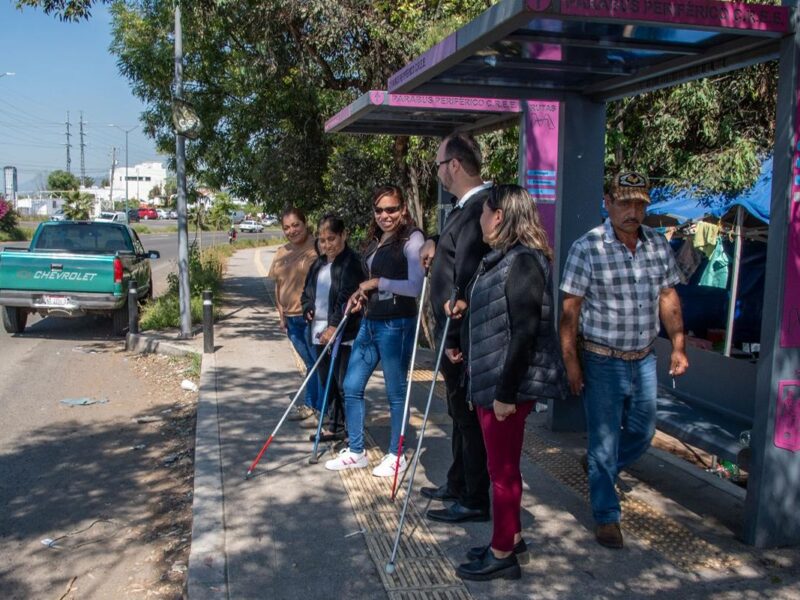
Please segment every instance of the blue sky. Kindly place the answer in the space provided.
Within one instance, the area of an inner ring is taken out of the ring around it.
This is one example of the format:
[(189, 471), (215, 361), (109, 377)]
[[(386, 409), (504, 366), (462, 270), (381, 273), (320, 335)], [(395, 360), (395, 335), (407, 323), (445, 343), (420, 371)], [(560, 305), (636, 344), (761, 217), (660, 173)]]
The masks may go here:
[[(0, 77), (0, 167), (11, 165), (18, 167), (19, 191), (32, 191), (44, 186), (47, 174), (53, 170), (66, 168), (66, 123), (69, 110), (72, 173), (80, 175), (79, 119), (83, 110), (86, 175), (99, 180), (108, 174), (111, 164), (111, 148), (116, 146), (118, 165), (125, 165), (125, 133), (107, 125), (113, 123), (127, 129), (138, 124), (143, 105), (131, 92), (128, 81), (119, 74), (114, 57), (107, 51), (111, 41), (110, 16), (105, 6), (96, 5), (89, 22), (63, 23), (56, 18), (29, 8), (20, 11), (14, 8), (14, 0), (0, 0), (0, 73), (15, 72), (14, 76)], [(137, 128), (129, 134), (128, 152), (130, 165), (146, 161), (162, 161), (165, 157), (157, 155), (154, 143)]]

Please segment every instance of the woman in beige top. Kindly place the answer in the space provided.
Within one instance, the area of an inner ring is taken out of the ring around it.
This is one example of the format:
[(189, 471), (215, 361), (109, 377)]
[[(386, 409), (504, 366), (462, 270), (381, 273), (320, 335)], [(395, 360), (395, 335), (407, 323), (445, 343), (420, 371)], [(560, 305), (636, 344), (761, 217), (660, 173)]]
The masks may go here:
[[(301, 296), (307, 274), (310, 267), (318, 257), (314, 238), (308, 230), (305, 213), (300, 209), (293, 207), (284, 211), (281, 218), (282, 229), (289, 242), (277, 250), (268, 275), (275, 282), (275, 295), (281, 326), (309, 370), (315, 362), (316, 356), (308, 332), (308, 323), (302, 315)], [(303, 421), (300, 427), (313, 428), (317, 425), (315, 416), (318, 412), (322, 401), (319, 380), (315, 372), (306, 386), (305, 404), (294, 408), (288, 419)]]

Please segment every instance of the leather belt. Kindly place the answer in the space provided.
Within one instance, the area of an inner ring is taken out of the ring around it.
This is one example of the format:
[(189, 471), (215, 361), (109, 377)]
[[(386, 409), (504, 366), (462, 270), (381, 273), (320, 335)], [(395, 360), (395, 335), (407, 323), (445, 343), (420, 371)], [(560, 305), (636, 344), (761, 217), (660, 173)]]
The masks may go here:
[(605, 356), (628, 361), (640, 360), (646, 357), (653, 349), (653, 344), (648, 345), (645, 349), (629, 351), (620, 350), (590, 341), (583, 338), (579, 338), (578, 343), (579, 347), (584, 350), (598, 355)]

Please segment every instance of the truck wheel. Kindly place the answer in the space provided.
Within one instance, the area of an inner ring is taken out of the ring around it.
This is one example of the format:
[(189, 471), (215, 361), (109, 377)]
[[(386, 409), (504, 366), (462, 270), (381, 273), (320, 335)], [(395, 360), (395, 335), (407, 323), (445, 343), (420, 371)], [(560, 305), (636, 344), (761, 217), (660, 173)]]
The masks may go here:
[(18, 307), (14, 307), (2, 306), (2, 316), (3, 326), (6, 332), (12, 334), (16, 334), (23, 333), (26, 326), (28, 313), (25, 309)]
[(112, 312), (112, 333), (116, 336), (123, 336), (128, 328), (129, 323), (127, 302), (122, 307)]
[(154, 299), (154, 294), (152, 277), (151, 276), (149, 283), (149, 288), (147, 293), (144, 299), (144, 302), (148, 304), (152, 303)]

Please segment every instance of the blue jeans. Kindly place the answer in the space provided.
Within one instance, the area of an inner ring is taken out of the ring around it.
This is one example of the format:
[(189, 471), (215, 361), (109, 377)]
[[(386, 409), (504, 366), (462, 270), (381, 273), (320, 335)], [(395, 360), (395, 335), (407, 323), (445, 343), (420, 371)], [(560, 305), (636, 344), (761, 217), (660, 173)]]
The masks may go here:
[(620, 471), (640, 457), (648, 448), (655, 432), (657, 387), (656, 370), (656, 355), (652, 352), (641, 360), (629, 361), (603, 356), (589, 352), (583, 352), (583, 368), (585, 388), (583, 397), (588, 431), (588, 471), (590, 499), (594, 520), (599, 524), (619, 522), (621, 510), (615, 487), (615, 481)]
[[(310, 342), (309, 336), (307, 331), (309, 326), (307, 321), (301, 316), (289, 316), (285, 318), (287, 326), (287, 335), (294, 348), (300, 356), (306, 366), (307, 370), (311, 368), (315, 363), (317, 358), (317, 354)], [(321, 409), (322, 397), (319, 380), (316, 371), (307, 384), (305, 390), (305, 405), (316, 410)]]
[(408, 371), (412, 350), (415, 322), (414, 317), (383, 320), (363, 319), (353, 346), (344, 381), (345, 409), (350, 451), (359, 453), (364, 451), (364, 422), (365, 408), (364, 393), (368, 381), (379, 361), (382, 367), (390, 411), (391, 434), (388, 452), (396, 453), (402, 426)]

